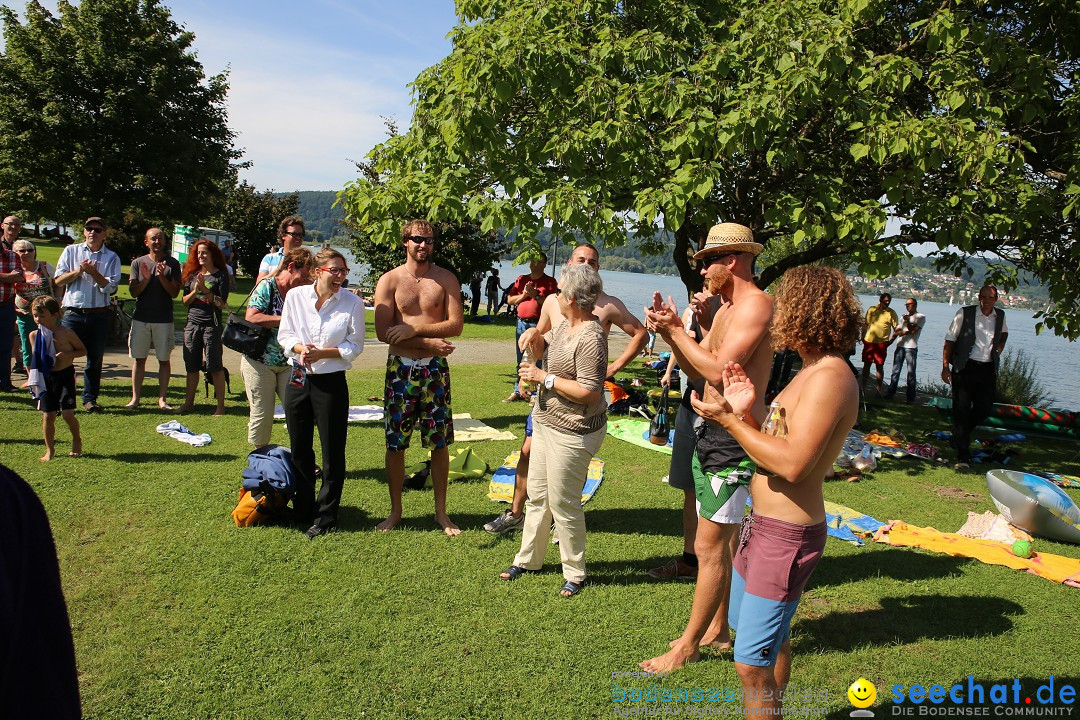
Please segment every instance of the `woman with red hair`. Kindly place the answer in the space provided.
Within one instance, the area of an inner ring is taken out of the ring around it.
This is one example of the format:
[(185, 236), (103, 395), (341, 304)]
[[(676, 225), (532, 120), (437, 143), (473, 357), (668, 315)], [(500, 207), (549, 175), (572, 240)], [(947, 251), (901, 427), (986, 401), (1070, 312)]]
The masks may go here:
[(193, 408), (201, 370), (205, 369), (215, 387), (216, 409), (214, 416), (224, 415), (225, 384), (222, 360), (222, 308), (226, 308), (230, 282), (223, 254), (216, 244), (204, 237), (193, 244), (182, 270), (183, 302), (188, 308), (188, 318), (184, 331), (183, 354), (187, 378), (185, 402), (176, 411), (184, 414)]

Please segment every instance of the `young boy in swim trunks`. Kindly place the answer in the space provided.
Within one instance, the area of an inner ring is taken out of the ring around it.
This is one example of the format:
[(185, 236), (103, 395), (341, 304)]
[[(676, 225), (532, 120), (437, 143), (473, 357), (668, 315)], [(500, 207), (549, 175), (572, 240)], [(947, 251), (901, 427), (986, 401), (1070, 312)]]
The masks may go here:
[(71, 457), (79, 457), (82, 453), (82, 443), (79, 421), (75, 415), (76, 391), (74, 359), (86, 355), (86, 348), (75, 333), (60, 324), (60, 306), (53, 297), (45, 296), (35, 299), (31, 307), (32, 316), (39, 328), (30, 334), (31, 346), (35, 348), (33, 362), (37, 362), (37, 341), (39, 334), (50, 333), (54, 355), (51, 369), (46, 373), (44, 368), (35, 368), (44, 375), (44, 391), (37, 396), (37, 405), (43, 416), (42, 424), (46, 453), (39, 459), (43, 462), (51, 461), (55, 453), (55, 414), (59, 412), (71, 431), (72, 441)]
[[(802, 358), (803, 368), (777, 398), (781, 421), (770, 426), (751, 412), (758, 391), (738, 363), (727, 362), (723, 371), (723, 396), (711, 385), (706, 388), (704, 399), (694, 396), (692, 406), (706, 421), (724, 426), (759, 467), (750, 484), (754, 512), (744, 520), (735, 558), (728, 619), (735, 633), (735, 667), (742, 683), (746, 708), (767, 708), (777, 717), (781, 711), (780, 691), (786, 687), (790, 674), (790, 625), (804, 587), (823, 552), (826, 535), (822, 482), (858, 416), (859, 385), (845, 362), (846, 351), (854, 345), (863, 327), (860, 309), (844, 276), (834, 268), (800, 267), (786, 272), (778, 294), (772, 334), (774, 347), (795, 349)], [(751, 714), (765, 714), (762, 710), (751, 709)]]

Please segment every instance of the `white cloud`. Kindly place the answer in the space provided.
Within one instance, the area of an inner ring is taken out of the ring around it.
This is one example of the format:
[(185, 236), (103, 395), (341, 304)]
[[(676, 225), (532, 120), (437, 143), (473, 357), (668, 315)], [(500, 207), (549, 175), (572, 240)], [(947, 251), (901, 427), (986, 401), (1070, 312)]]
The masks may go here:
[(410, 116), (408, 88), (411, 70), (395, 65), (391, 61), (333, 48), (283, 47), (275, 38), (255, 33), (213, 27), (197, 33), (196, 46), (207, 73), (217, 72), (230, 65), (229, 124), (238, 134), (236, 142), (252, 165), (241, 176), (258, 187), (281, 190), (306, 189), (339, 189), (357, 174), (349, 159), (358, 160), (387, 136), (381, 116), (390, 115), (406, 125)]

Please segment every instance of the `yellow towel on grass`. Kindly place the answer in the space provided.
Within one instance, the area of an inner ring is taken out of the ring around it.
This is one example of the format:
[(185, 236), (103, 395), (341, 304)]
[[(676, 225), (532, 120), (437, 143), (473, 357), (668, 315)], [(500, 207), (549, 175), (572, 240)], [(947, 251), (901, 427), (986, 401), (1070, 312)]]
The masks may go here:
[(988, 540), (966, 538), (953, 533), (945, 533), (930, 527), (921, 527), (894, 520), (878, 531), (874, 537), (875, 541), (896, 546), (916, 547), (956, 556), (973, 558), (988, 564), (1000, 565), (1029, 572), (1073, 587), (1080, 587), (1080, 560), (1052, 554), (1035, 552), (1027, 559), (1014, 555), (1009, 544)]

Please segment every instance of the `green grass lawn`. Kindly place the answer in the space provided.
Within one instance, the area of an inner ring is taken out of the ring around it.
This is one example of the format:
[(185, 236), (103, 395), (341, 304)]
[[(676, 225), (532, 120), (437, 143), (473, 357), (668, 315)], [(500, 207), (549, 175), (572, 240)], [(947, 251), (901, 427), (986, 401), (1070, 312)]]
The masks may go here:
[[(448, 509), (465, 532), (455, 540), (444, 537), (433, 520), (431, 491), (406, 493), (404, 525), (387, 535), (372, 529), (390, 510), (383, 469), (383, 434), (379, 424), (351, 425), (340, 531), (311, 543), (299, 532), (275, 527), (235, 528), (229, 518), (245, 462), (246, 402), (236, 394), (224, 419), (196, 413), (183, 419), (196, 432), (211, 432), (214, 444), (199, 450), (155, 434), (154, 426), (169, 417), (151, 411), (80, 415), (87, 458), (66, 459), (68, 433), (58, 424), (58, 460), (41, 465), (40, 415), (22, 397), (0, 396), (0, 453), (39, 493), (51, 518), (75, 638), (85, 715), (89, 718), (599, 718), (613, 715), (613, 688), (648, 688), (652, 680), (616, 677), (663, 650), (685, 627), (694, 586), (652, 581), (644, 572), (681, 551), (680, 494), (661, 482), (669, 457), (609, 438), (598, 455), (606, 462), (606, 480), (587, 509), (589, 586), (576, 599), (559, 598), (558, 551), (552, 546), (544, 573), (507, 584), (495, 576), (512, 562), (519, 540), (488, 535), (480, 527), (503, 507), (486, 499), (487, 480), (452, 484)], [(877, 686), (879, 707), (889, 699), (893, 684), (951, 685), (971, 675), (986, 683), (1078, 677), (1072, 646), (1080, 623), (1080, 592), (1028, 574), (961, 558), (872, 544), (859, 548), (830, 539), (793, 624), (794, 686), (826, 692), (829, 717), (848, 717), (847, 685), (864, 676)], [(955, 532), (969, 512), (992, 509), (983, 477), (912, 459), (888, 460), (860, 483), (828, 482), (825, 497), (875, 516)], [(525, 405), (501, 403), (512, 367), (454, 366), (455, 409), (522, 436)], [(872, 407), (862, 427), (898, 427), (912, 437), (946, 426), (934, 410), (897, 403)], [(707, 654), (706, 659), (659, 682), (669, 689), (733, 688), (739, 685), (729, 657)], [(1077, 441), (1031, 439), (1014, 465), (1080, 474)], [(381, 370), (349, 373), (351, 403), (382, 394)], [(473, 450), (494, 469), (519, 441), (473, 443)], [(104, 383), (105, 404), (115, 409), (129, 394), (126, 384)], [(1080, 547), (1037, 539), (1035, 549), (1080, 558)], [(288, 444), (279, 423), (273, 440)], [(683, 714), (704, 704), (680, 703)], [(407, 462), (423, 458), (414, 447)]]

